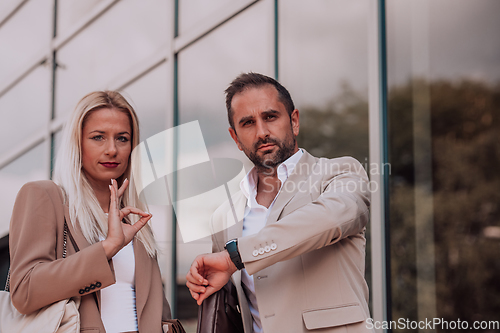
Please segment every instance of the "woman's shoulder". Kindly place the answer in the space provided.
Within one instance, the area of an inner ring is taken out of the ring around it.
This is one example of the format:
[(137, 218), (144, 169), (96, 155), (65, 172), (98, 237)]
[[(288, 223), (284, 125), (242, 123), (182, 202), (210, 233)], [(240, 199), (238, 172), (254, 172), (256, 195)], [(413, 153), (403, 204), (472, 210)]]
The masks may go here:
[(39, 180), (37, 181), (32, 181), (27, 183), (22, 186), (17, 196), (36, 193), (43, 193), (50, 196), (61, 195), (61, 190), (59, 186), (51, 180)]

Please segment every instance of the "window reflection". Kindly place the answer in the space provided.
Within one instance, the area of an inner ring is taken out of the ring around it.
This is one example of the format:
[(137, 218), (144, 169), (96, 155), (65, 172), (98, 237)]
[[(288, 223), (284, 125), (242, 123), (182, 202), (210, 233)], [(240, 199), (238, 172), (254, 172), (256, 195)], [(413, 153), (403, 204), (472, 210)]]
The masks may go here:
[[(251, 166), (245, 156), (239, 151), (229, 135), (227, 115), (225, 107), (224, 91), (232, 80), (242, 72), (253, 71), (271, 75), (272, 54), (270, 40), (272, 33), (271, 21), (261, 19), (269, 14), (264, 3), (257, 3), (236, 17), (180, 53), (178, 58), (179, 74), (179, 119), (182, 124), (198, 119), (210, 158), (237, 158)], [(194, 220), (208, 223), (210, 216), (227, 197), (223, 188), (218, 195), (209, 194), (178, 206), (176, 212), (178, 220)], [(187, 243), (183, 243), (179, 232), (178, 253), (178, 279), (182, 282), (196, 254), (211, 252), (211, 237)], [(181, 286), (178, 291), (180, 303), (185, 300), (186, 304), (179, 304), (181, 318), (197, 318), (197, 304), (191, 299), (185, 286), (180, 281)], [(231, 190), (237, 189), (240, 177)], [(254, 24), (257, 20), (262, 24)], [(180, 188), (184, 185), (179, 183)]]
[[(351, 1), (327, 0), (315, 1), (313, 6), (310, 2), (296, 0), (279, 1), (279, 70), (280, 80), (290, 91), (296, 107), (300, 112), (300, 132), (297, 140), (299, 145), (314, 155), (332, 158), (348, 155), (357, 158), (369, 173), (368, 149), (368, 93), (367, 89), (368, 75), (368, 17), (370, 5), (369, 1)], [(368, 224), (365, 273), (367, 282), (371, 287), (370, 226)]]
[(25, 183), (30, 181), (47, 179), (49, 173), (47, 169), (46, 142), (38, 145), (23, 155), (0, 170), (0, 184), (2, 184), (2, 190), (0, 196), (0, 238), (6, 235), (8, 232), (11, 215), (16, 196), (19, 190)]
[[(167, 100), (168, 79), (167, 70), (169, 64), (165, 62), (131, 84), (123, 89), (122, 94), (132, 105), (138, 116), (142, 141), (146, 140), (152, 136), (163, 131), (168, 128), (167, 124), (170, 121), (167, 106), (172, 105), (172, 101)], [(158, 261), (164, 281), (164, 286), (167, 297), (171, 297), (171, 269), (172, 235), (171, 231), (172, 219), (171, 206), (163, 206), (153, 205), (149, 202), (147, 202), (149, 210), (154, 216), (151, 221), (156, 240), (160, 250)]]
[(167, 100), (168, 79), (167, 70), (168, 64), (164, 63), (123, 89), (123, 94), (132, 104), (139, 118), (141, 135), (141, 141), (145, 140), (155, 134), (167, 129), (168, 115), (167, 106), (173, 104), (173, 101)]
[(45, 130), (50, 118), (50, 70), (46, 67), (40, 66), (32, 72), (4, 95), (0, 99), (0, 115), (3, 124), (8, 124), (8, 126), (3, 126), (0, 132), (0, 154), (7, 152), (26, 140), (35, 132), (39, 132)]
[(57, 0), (57, 13), (58, 11), (57, 23), (58, 35), (68, 30), (71, 26), (80, 21), (83, 17), (91, 12), (98, 5), (104, 1), (102, 0)]
[(110, 11), (105, 13), (61, 49), (57, 56), (60, 66), (57, 72), (56, 112), (58, 116), (68, 114), (73, 108), (78, 100), (87, 93), (100, 89), (106, 89), (108, 84), (133, 66), (144, 60), (162, 47), (165, 43), (165, 33), (168, 22), (167, 15), (168, 2), (160, 0), (150, 0), (147, 7), (141, 0), (119, 1)]
[(217, 14), (217, 12), (225, 6), (238, 2), (246, 2), (243, 0), (212, 0), (208, 1), (204, 0), (178, 0), (179, 6), (179, 34), (181, 35), (187, 32), (194, 27), (195, 27), (204, 21)]
[(37, 0), (35, 1), (29, 1), (20, 8), (0, 29), (0, 43), (2, 51), (0, 53), (0, 80), (4, 80), (24, 69), (20, 66), (29, 66), (34, 65), (25, 63), (38, 54), (43, 55), (44, 48), (48, 45), (52, 37), (53, 0)]
[[(500, 79), (500, 42), (496, 36), (500, 23), (498, 16), (500, 6), (499, 2), (483, 0), (473, 2), (440, 0), (415, 2), (387, 1), (388, 14), (390, 163), (392, 168), (390, 187), (391, 221), (392, 319), (405, 318), (412, 320), (434, 317), (450, 321), (462, 320), (467, 321), (498, 320), (500, 292), (497, 282), (500, 278), (500, 263), (496, 257), (500, 250), (499, 224), (500, 216), (498, 188), (500, 181), (496, 166), (500, 159), (500, 152), (498, 148)], [(443, 328), (438, 332), (450, 332), (454, 330)]]

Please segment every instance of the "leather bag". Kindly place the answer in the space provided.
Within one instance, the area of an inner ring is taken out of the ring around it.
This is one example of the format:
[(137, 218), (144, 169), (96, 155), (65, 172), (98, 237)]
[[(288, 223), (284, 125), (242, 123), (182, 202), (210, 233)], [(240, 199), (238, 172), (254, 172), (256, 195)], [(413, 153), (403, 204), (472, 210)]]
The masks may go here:
[(244, 333), (242, 318), (238, 301), (237, 291), (230, 279), (229, 282), (221, 289), (204, 300), (198, 311), (198, 320), (197, 333)]
[(165, 321), (163, 323), (163, 332), (166, 333), (186, 333), (181, 323), (178, 319), (171, 319), (167, 321)]
[[(42, 333), (80, 333), (80, 317), (78, 309), (80, 304), (80, 299), (79, 297), (62, 300), (42, 308), (30, 314), (25, 315), (20, 313), (12, 304), (9, 291), (10, 287), (10, 271), (4, 291), (0, 291), (0, 333), (31, 333), (35, 332)], [(67, 235), (69, 231), (65, 221), (64, 230), (63, 259), (66, 255)]]

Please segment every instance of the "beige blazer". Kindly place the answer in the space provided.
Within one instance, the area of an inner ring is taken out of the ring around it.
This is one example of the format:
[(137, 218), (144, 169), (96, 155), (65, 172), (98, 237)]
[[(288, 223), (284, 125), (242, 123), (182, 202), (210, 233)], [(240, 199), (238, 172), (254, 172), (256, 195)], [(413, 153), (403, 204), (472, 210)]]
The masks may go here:
[[(368, 306), (368, 288), (364, 278), (365, 268), (365, 229), (369, 216), (369, 196), (367, 175), (360, 163), (355, 159), (348, 157), (334, 159), (316, 158), (305, 151), (293, 172), (283, 185), (269, 214), (266, 226), (259, 233), (242, 238), (242, 222), (247, 199), (240, 191), (215, 211), (212, 217), (213, 251), (221, 251), (228, 239), (238, 238), (238, 247), (247, 272), (253, 276), (261, 321), (265, 333), (288, 332), (307, 332), (318, 328), (322, 332), (368, 332), (365, 320), (370, 317)], [(241, 272), (237, 271), (232, 277), (237, 289), (246, 333), (251, 332), (252, 320), (241, 284)]]
[[(79, 310), (81, 318), (81, 332), (105, 332), (100, 315), (100, 289), (115, 283), (115, 279), (112, 260), (108, 261), (101, 243), (89, 244), (84, 237), (79, 228), (75, 229), (70, 221), (68, 207), (62, 204), (62, 194), (58, 186), (51, 181), (39, 181), (28, 183), (22, 187), (17, 196), (12, 215), (9, 234), (11, 267), (11, 296), (13, 304), (21, 313), (29, 313), (59, 300), (81, 295), (81, 304)], [(170, 318), (170, 308), (164, 296), (159, 268), (156, 259), (149, 257), (142, 243), (134, 240), (136, 300), (138, 326), (141, 333), (153, 332), (162, 333), (161, 320)], [(62, 259), (64, 222), (66, 218), (70, 233), (67, 244), (67, 257)], [(80, 252), (76, 252), (72, 242), (78, 247)]]

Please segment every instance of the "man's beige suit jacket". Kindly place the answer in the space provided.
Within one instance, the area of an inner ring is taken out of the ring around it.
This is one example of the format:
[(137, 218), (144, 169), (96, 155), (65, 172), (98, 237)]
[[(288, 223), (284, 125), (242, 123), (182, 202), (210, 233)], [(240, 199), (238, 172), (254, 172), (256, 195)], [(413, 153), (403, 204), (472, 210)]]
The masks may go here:
[[(297, 332), (354, 332), (370, 332), (366, 327), (366, 320), (369, 316), (368, 301), (368, 288), (364, 278), (365, 266), (365, 227), (368, 221), (370, 199), (367, 174), (359, 162), (349, 157), (332, 159), (316, 158), (305, 151), (293, 172), (285, 182), (273, 205), (265, 227), (259, 233), (242, 238), (242, 223), (247, 199), (240, 191), (215, 211), (211, 223), (213, 234), (213, 251), (222, 251), (227, 240), (238, 238), (238, 247), (247, 272), (253, 275), (259, 311), (264, 333)], [(237, 289), (246, 333), (251, 332), (252, 320), (241, 284), (241, 272), (237, 271), (232, 277)]]

